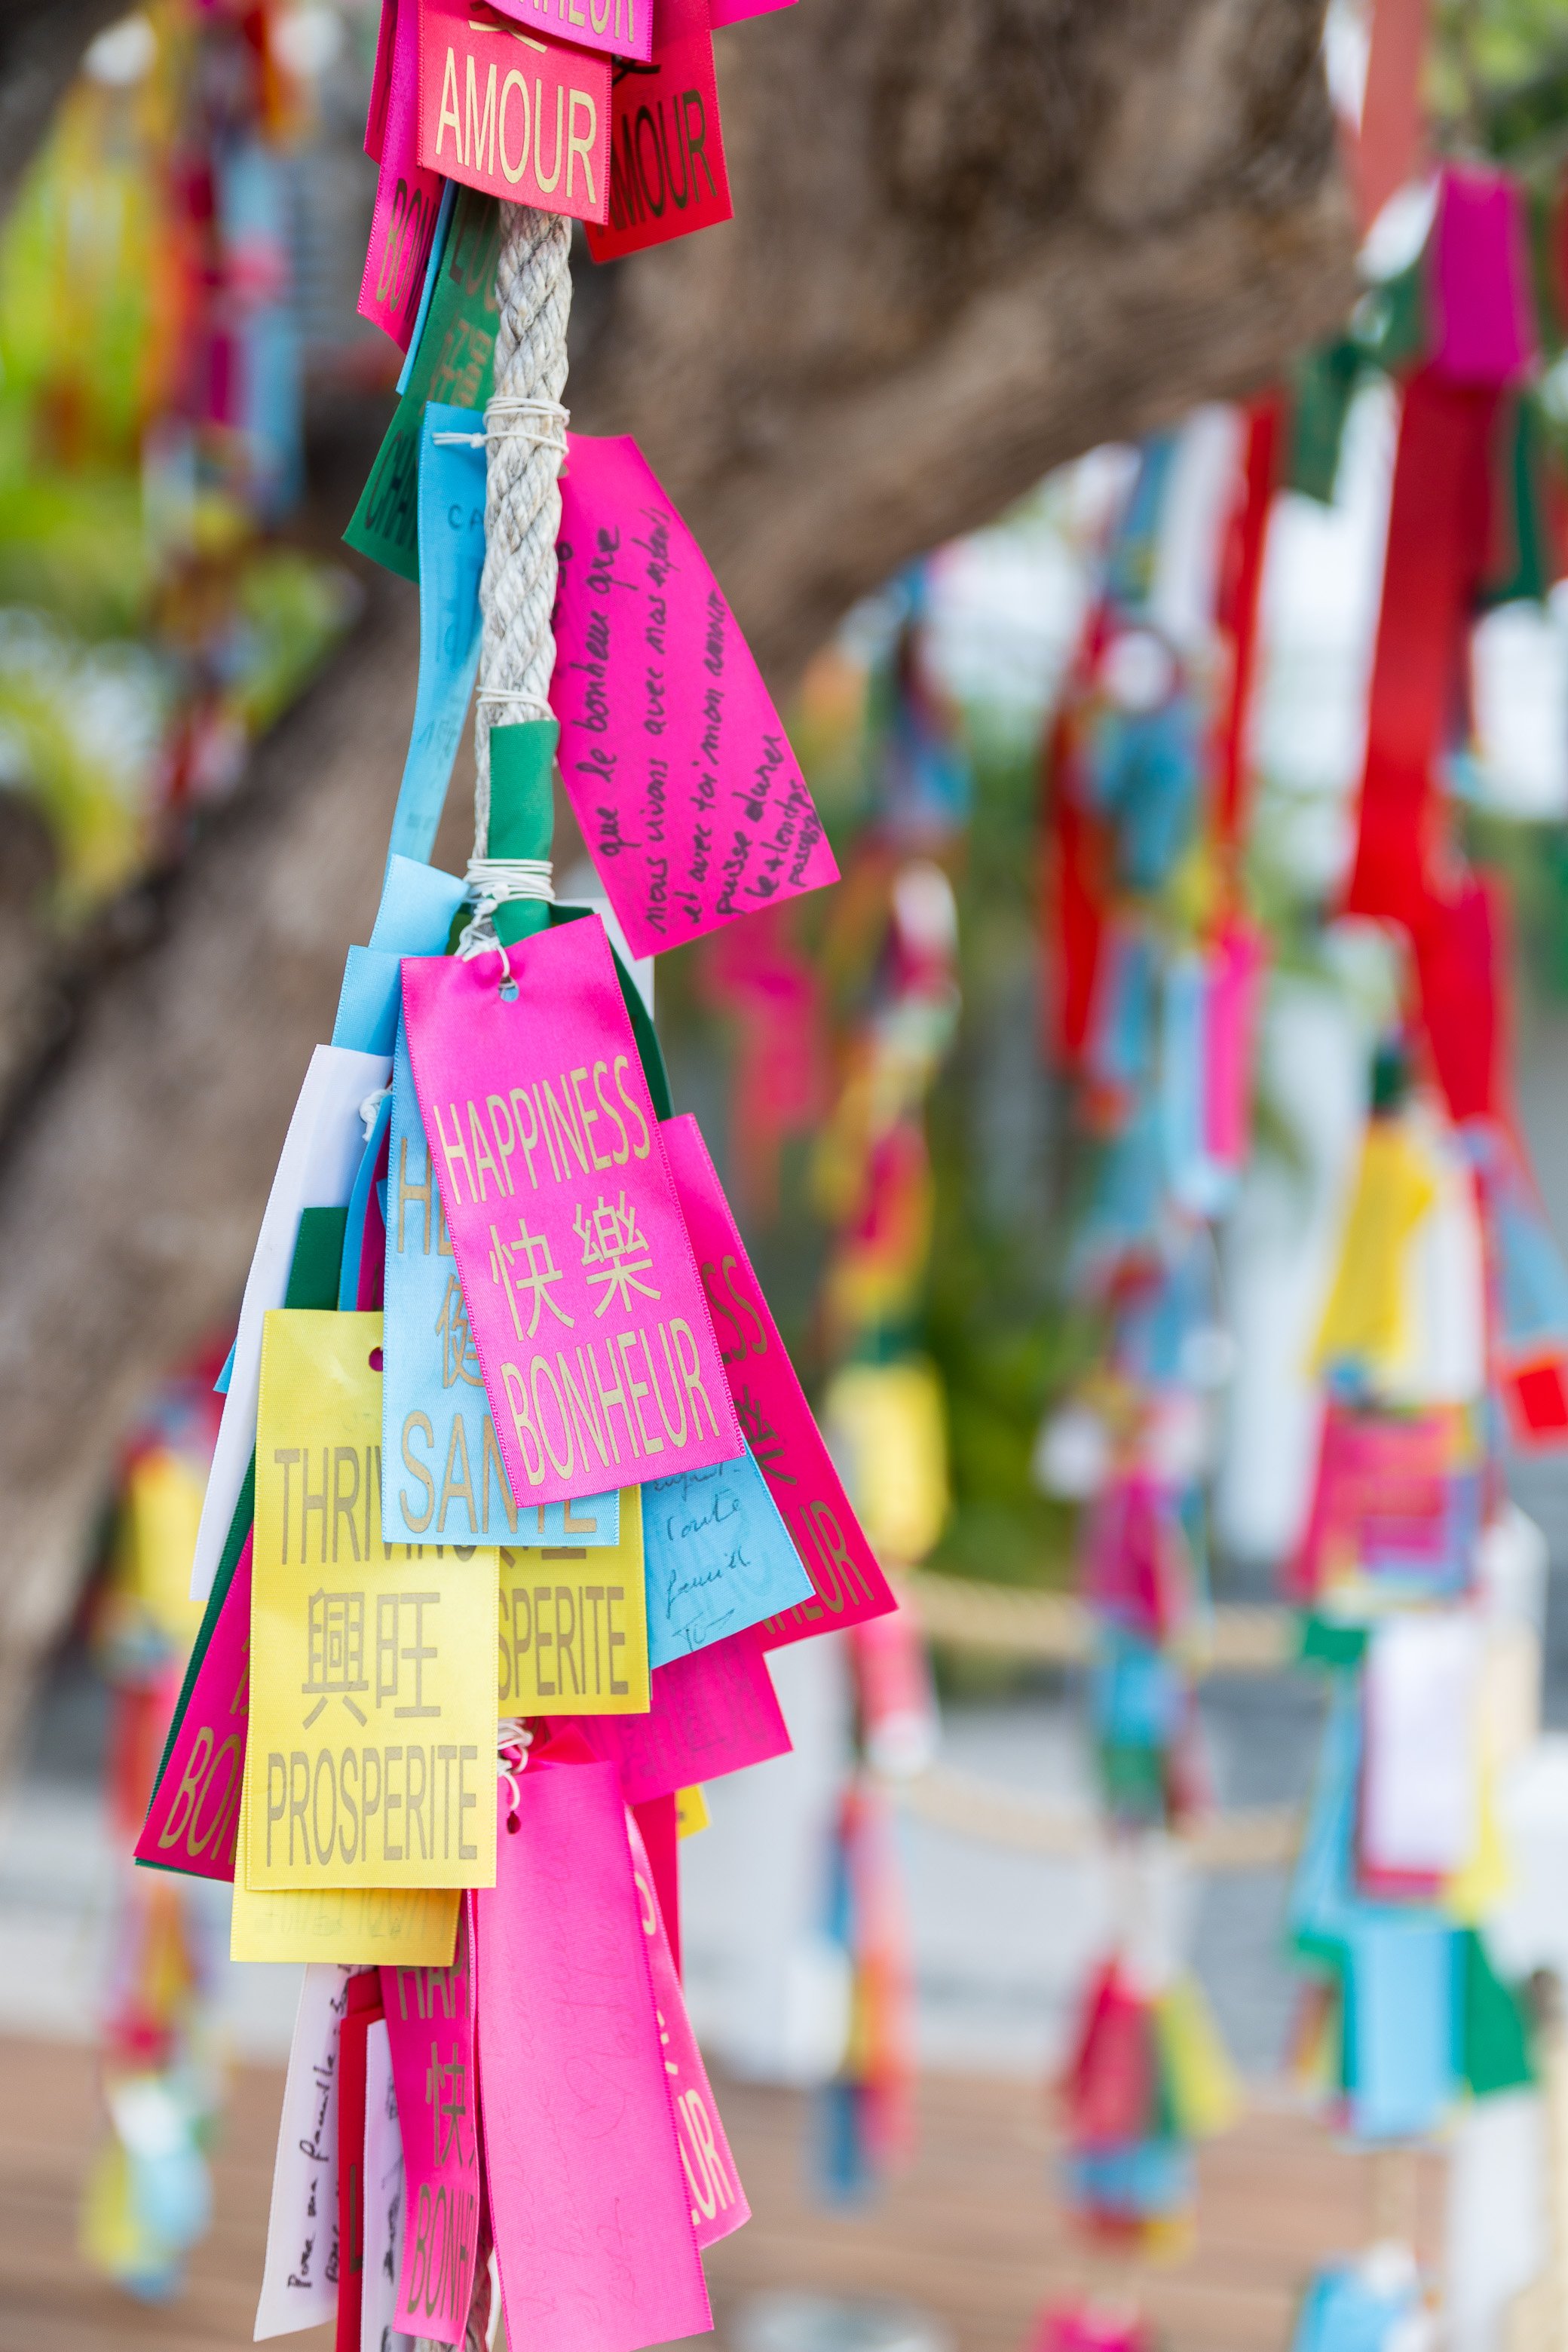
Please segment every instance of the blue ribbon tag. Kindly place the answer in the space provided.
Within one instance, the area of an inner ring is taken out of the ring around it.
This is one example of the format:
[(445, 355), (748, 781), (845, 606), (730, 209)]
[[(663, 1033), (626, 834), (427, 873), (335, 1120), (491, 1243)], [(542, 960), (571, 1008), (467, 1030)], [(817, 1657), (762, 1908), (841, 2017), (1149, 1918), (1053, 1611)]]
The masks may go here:
[(383, 1529), (385, 1541), (608, 1547), (619, 1541), (619, 1496), (616, 1491), (542, 1506), (515, 1506), (505, 1472), (416, 1098), (405, 1038), (400, 1027), (395, 1051), (389, 1170), (385, 1202), (386, 1251), (384, 1338)]
[(391, 832), (391, 849), (412, 859), (427, 860), (433, 846), (478, 667), (480, 643), (479, 583), (483, 562), (486, 465), (483, 420), (471, 410), (429, 401), (424, 410), (419, 440), (417, 492), (420, 616), (420, 653), (415, 719)]
[(453, 919), (465, 896), (465, 883), (442, 870), (395, 853), (388, 860), (382, 898), (369, 945), (349, 948), (331, 1044), (389, 1055), (394, 1052), (400, 1003), (400, 960), (405, 955), (437, 954), (445, 949)]
[(642, 1496), (650, 1664), (656, 1667), (707, 1646), (812, 1597), (813, 1587), (750, 1449), (728, 1463), (645, 1483)]

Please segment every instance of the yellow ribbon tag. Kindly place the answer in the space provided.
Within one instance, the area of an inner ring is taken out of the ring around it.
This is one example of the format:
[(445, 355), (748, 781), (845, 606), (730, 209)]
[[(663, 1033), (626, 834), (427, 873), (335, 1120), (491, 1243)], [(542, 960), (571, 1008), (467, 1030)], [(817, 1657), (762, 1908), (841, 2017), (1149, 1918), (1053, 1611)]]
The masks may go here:
[(1438, 1192), (1429, 1157), (1405, 1129), (1389, 1121), (1374, 1118), (1366, 1129), (1353, 1195), (1342, 1240), (1338, 1269), (1312, 1360), (1315, 1370), (1343, 1358), (1364, 1362), (1376, 1373), (1398, 1366), (1408, 1356), (1414, 1305), (1409, 1276), (1409, 1247), (1417, 1227), (1434, 1205)]
[(684, 1839), (699, 1832), (710, 1825), (710, 1817), (708, 1810), (702, 1787), (699, 1784), (676, 1791), (676, 1823), (678, 1839)]
[(289, 1962), (319, 1961), (352, 1966), (447, 1967), (454, 1958), (460, 1894), (458, 1890), (330, 1888), (304, 1891), (255, 1892), (247, 1885), (247, 1837), (243, 1808), (237, 1835), (230, 1948), (234, 1961)]
[(498, 1554), (492, 1549), (384, 1545), (380, 1535), (381, 1315), (275, 1309), (265, 1317), (258, 1415), (247, 1822), (250, 1889), (487, 1887), (495, 1884)]
[(610, 1548), (503, 1547), (500, 1552), (499, 1703), (503, 1716), (640, 1714), (651, 1706), (640, 1487), (621, 1493), (618, 1544)]

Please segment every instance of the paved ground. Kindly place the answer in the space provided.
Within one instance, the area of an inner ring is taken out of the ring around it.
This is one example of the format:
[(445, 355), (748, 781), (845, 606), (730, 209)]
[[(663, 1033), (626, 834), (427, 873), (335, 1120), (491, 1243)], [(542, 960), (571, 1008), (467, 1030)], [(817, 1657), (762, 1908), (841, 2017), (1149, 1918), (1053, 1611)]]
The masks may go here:
[[(708, 2258), (720, 2343), (731, 2352), (749, 2295), (778, 2287), (913, 2301), (939, 2323), (953, 2352), (1018, 2352), (1041, 2302), (1087, 2283), (1083, 2263), (1047, 2191), (1050, 2151), (1039, 2100), (1024, 2084), (946, 2074), (923, 2086), (918, 2157), (905, 2178), (866, 2216), (826, 2216), (804, 2191), (804, 2105), (795, 2094), (721, 2084), (720, 2099), (755, 2218)], [(216, 2219), (179, 2304), (149, 2311), (127, 2301), (87, 2274), (74, 2254), (78, 2184), (97, 2123), (90, 2060), (79, 2047), (0, 2039), (0, 2352), (238, 2352), (249, 2343), (261, 2258), (280, 2078), (272, 2067), (237, 2072), (216, 2168)], [(1144, 2294), (1168, 2352), (1284, 2352), (1300, 2280), (1324, 2247), (1361, 2242), (1370, 2191), (1364, 2158), (1337, 2154), (1310, 2125), (1261, 2112), (1205, 2157), (1203, 2172), (1201, 2248), (1190, 2261), (1152, 2273)], [(1424, 2241), (1430, 2246), (1436, 2182), (1429, 2166), (1419, 2179)], [(325, 2327), (289, 2339), (304, 2352), (328, 2352)]]

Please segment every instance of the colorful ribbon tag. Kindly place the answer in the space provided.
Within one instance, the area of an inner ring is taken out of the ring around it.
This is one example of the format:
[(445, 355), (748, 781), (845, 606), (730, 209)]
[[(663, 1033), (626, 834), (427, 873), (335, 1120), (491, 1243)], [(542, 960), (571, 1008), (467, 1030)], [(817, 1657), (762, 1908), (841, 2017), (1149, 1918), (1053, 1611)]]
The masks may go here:
[(857, 1520), (783, 1342), (695, 1119), (689, 1114), (664, 1123), (660, 1135), (720, 1339), (729, 1388), (743, 1431), (812, 1582), (814, 1596), (766, 1625), (763, 1640), (771, 1647), (885, 1614), (896, 1607), (894, 1597)]
[(767, 1666), (752, 1635), (742, 1634), (659, 1666), (650, 1676), (650, 1710), (645, 1715), (598, 1717), (578, 1725), (596, 1753), (616, 1765), (626, 1804), (637, 1806), (790, 1751), (792, 1744)]
[(631, 1488), (622, 1499), (622, 1540), (615, 1547), (590, 1550), (582, 1546), (501, 1549), (499, 1707), (502, 1715), (614, 1716), (645, 1714), (649, 1707), (649, 1668), (640, 1489)]
[(618, 1491), (517, 1508), (489, 1406), (419, 1107), (405, 1039), (400, 1031), (395, 1058), (386, 1225), (382, 1526), (386, 1540), (612, 1546), (619, 1539)]
[(247, 1807), (247, 1880), (252, 1888), (461, 1886), (491, 1883), (494, 1864), (497, 1554), (384, 1545), (379, 1525), (380, 1316), (277, 1311), (268, 1316), (258, 1434), (257, 1514), (252, 1589), (251, 1763)]
[(243, 1297), (226, 1400), (204, 1502), (192, 1572), (192, 1599), (206, 1600), (251, 1458), (256, 1433), (263, 1316), (283, 1301), (302, 1209), (308, 1206), (342, 1206), (348, 1202), (364, 1144), (360, 1106), (389, 1083), (390, 1058), (331, 1046), (316, 1047), (280, 1154)]
[(731, 2234), (752, 2217), (690, 2022), (655, 1889), (653, 1870), (637, 1822), (628, 1811), (626, 1822), (668, 2091), (683, 2170), (690, 2200), (690, 2220), (699, 2247), (704, 2248)]
[(650, 64), (618, 58), (614, 70), (611, 148), (613, 156), (608, 226), (587, 228), (590, 253), (596, 263), (613, 259), (730, 219), (733, 211), (727, 173), (706, 0), (659, 0), (659, 41)]
[(539, 2352), (625, 2352), (706, 2332), (712, 2325), (674, 2126), (620, 1789), (609, 1765), (531, 1765), (518, 1781), (517, 1834), (501, 1834), (496, 1888), (477, 1897), (478, 2029), (488, 2186), (509, 2341)]
[(363, 150), (372, 162), (380, 163), (384, 144), (391, 87), (394, 44), (397, 14), (396, 0), (382, 0), (378, 26), (377, 45)]
[(410, 960), (404, 967), (405, 1023), (420, 1106), (488, 1396), (514, 1496), (526, 1506), (734, 1458), (742, 1444), (602, 924), (587, 917), (473, 960)]
[(748, 1450), (731, 1462), (647, 1483), (643, 1490), (649, 1654), (655, 1667), (704, 1648), (811, 1599), (814, 1589), (755, 1461)]
[(335, 2352), (361, 2352), (363, 2291), (364, 2263), (364, 2162), (366, 2128), (367, 2041), (371, 2025), (384, 2018), (378, 1973), (371, 1969), (350, 1979), (348, 2009), (339, 2032), (338, 2144), (339, 2265)]
[[(409, 348), (443, 193), (439, 173), (421, 167), (416, 154), (418, 131), (419, 0), (394, 0), (395, 17), (392, 36), (389, 76), (379, 91), (373, 88), (372, 122), (378, 133), (378, 175), (376, 199), (358, 305), (359, 313), (384, 329), (403, 352)], [(375, 102), (384, 93), (383, 110), (378, 121)]]
[(410, 580), (418, 579), (417, 516), (418, 446), (425, 408), (430, 399), (480, 413), (492, 391), (494, 342), (498, 320), (496, 285), (501, 231), (500, 211), (495, 200), (468, 188), (458, 191), (432, 294), (402, 382), (401, 398), (343, 537), (355, 551)]
[(365, 2130), (363, 2168), (363, 2266), (362, 2284), (362, 2322), (359, 2352), (415, 2352), (415, 2339), (395, 2327), (398, 2284), (401, 2273), (405, 2195), (405, 2165), (387, 2026), (384, 2017), (371, 2023), (366, 2035)]
[(668, 948), (755, 909), (837, 880), (837, 868), (812, 798), (752, 654), (699, 547), (631, 438), (570, 436), (563, 476), (552, 706), (562, 728), (561, 772), (587, 847), (637, 955)]
[(794, 5), (795, 0), (709, 0), (710, 21), (714, 30)]
[(566, 43), (620, 58), (647, 60), (652, 56), (655, 0), (491, 0), (497, 13), (533, 33), (549, 35)]
[(236, 1875), (235, 1852), (244, 1773), (248, 1706), (248, 1654), (250, 1633), (251, 1539), (247, 1537), (160, 1778), (135, 1852), (136, 1860), (226, 1882)]
[(257, 2341), (318, 2325), (335, 2316), (338, 2271), (337, 2191), (337, 2074), (340, 2028), (347, 2009), (350, 1969), (313, 1965), (305, 1970), (289, 2060), (272, 2186), (264, 2276), (254, 2333)]
[(443, 1967), (449, 1965), (454, 1948), (460, 1895), (457, 1890), (414, 1888), (324, 1888), (313, 1890), (254, 1891), (247, 1885), (247, 1841), (243, 1803), (237, 1843), (229, 1949), (232, 1961), (279, 1963), (333, 1963), (358, 1968), (380, 1966)]
[(509, 202), (600, 223), (607, 217), (610, 168), (611, 69), (608, 58), (527, 36), (473, 10), (469, 0), (419, 0), (419, 163), (427, 169)]
[(230, 1960), (271, 1963), (332, 1963), (353, 1968), (449, 1966), (454, 1952), (460, 1895), (457, 1890), (335, 1888), (255, 1892), (247, 1885), (247, 1773), (242, 1790), (236, 1848), (230, 1935)]
[(466, 1903), (452, 1965), (443, 1969), (405, 1969), (383, 1972), (382, 1987), (402, 2131), (406, 2200), (402, 2262), (396, 2294), (395, 2325), (414, 2336), (462, 2345), (472, 2294), (479, 2231), (480, 2197), (471, 1927)]
[(415, 715), (390, 835), (389, 854), (426, 862), (431, 855), (478, 667), (480, 635), (479, 591), (485, 550), (486, 453), (482, 425), (466, 409), (431, 400), (425, 408), (417, 456), (417, 522), (419, 551), (420, 654)]

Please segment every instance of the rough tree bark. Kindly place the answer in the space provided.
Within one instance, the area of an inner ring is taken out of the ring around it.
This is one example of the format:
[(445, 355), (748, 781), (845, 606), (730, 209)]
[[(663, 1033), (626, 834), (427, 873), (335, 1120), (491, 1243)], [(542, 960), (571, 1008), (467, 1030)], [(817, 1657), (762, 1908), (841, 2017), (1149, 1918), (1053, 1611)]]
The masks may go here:
[[(848, 604), (915, 552), (991, 517), (1053, 465), (1103, 439), (1134, 435), (1202, 398), (1247, 391), (1342, 311), (1350, 299), (1352, 232), (1321, 74), (1321, 0), (807, 0), (720, 37), (721, 88), (737, 219), (730, 226), (578, 280), (571, 404), (581, 426), (635, 432), (704, 543), (765, 666), (783, 686)], [(0, 1148), (0, 1727), (71, 1602), (85, 1527), (128, 1419), (152, 1380), (232, 1310), (300, 1074), (330, 1021), (344, 945), (368, 924), (411, 710), (416, 624), (407, 594), (389, 583), (331, 672), (261, 750), (243, 798), (218, 817), (162, 895), (141, 945), (85, 979), (74, 1027), (20, 1098)]]

